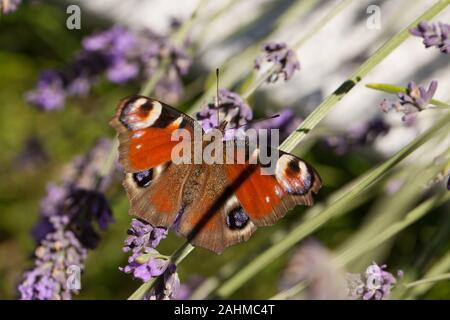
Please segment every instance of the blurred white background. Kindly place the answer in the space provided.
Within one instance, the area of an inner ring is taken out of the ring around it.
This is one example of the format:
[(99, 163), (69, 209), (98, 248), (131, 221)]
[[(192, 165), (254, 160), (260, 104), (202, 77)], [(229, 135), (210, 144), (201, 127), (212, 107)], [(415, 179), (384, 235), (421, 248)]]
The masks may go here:
[[(389, 38), (404, 27), (436, 1), (432, 0), (409, 1), (405, 0), (355, 0), (309, 40), (297, 53), (301, 63), (301, 70), (289, 82), (263, 86), (263, 90), (276, 105), (294, 107), (300, 115), (305, 116), (326, 96), (333, 92), (351, 73), (354, 69)], [(420, 38), (411, 37), (370, 73), (338, 104), (325, 120), (327, 124), (337, 128), (345, 128), (369, 118), (380, 112), (378, 105), (387, 94), (376, 92), (364, 87), (366, 83), (389, 83), (404, 86), (411, 80), (426, 86), (433, 78), (439, 81), (436, 98), (446, 101), (450, 100), (450, 56), (442, 54), (436, 49), (425, 50)], [(255, 38), (266, 33), (276, 18), (286, 10), (290, 10), (303, 1), (249, 0), (216, 0), (206, 1), (200, 12), (201, 19), (212, 20), (207, 30), (195, 30), (194, 36), (201, 35), (198, 57), (203, 65), (212, 70), (223, 65), (231, 57), (255, 42)], [(167, 30), (170, 18), (175, 17), (183, 19), (189, 16), (197, 5), (198, 0), (171, 1), (157, 0), (105, 0), (89, 1), (76, 1), (83, 9), (134, 28), (149, 27), (161, 31)], [(439, 116), (439, 112), (421, 112), (418, 127), (406, 128), (402, 125), (398, 114), (388, 114), (388, 120), (395, 125), (390, 133), (377, 141), (376, 148), (387, 155), (397, 150), (430, 124), (430, 118)], [(288, 26), (270, 39), (277, 41), (290, 41), (301, 38), (313, 24), (322, 18), (339, 1), (327, 0), (308, 1), (313, 9), (306, 15), (296, 18)], [(370, 16), (366, 11), (370, 5), (378, 5), (381, 10), (380, 29), (368, 29), (367, 22)], [(450, 10), (446, 10), (433, 20), (448, 22), (450, 18)], [(450, 143), (446, 139), (441, 147), (435, 146), (436, 151)], [(229, 39), (239, 29), (238, 36)], [(433, 152), (427, 152), (427, 156), (433, 156)]]

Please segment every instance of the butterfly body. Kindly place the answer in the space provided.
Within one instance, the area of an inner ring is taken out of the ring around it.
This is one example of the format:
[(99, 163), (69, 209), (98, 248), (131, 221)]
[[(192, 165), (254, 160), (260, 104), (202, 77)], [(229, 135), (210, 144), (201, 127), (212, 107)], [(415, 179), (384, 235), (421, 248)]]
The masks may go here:
[[(273, 174), (264, 175), (264, 166), (259, 163), (258, 149), (250, 154), (246, 148), (237, 147), (234, 153), (243, 153), (244, 163), (227, 163), (227, 155), (216, 152), (212, 153), (213, 162), (174, 163), (172, 151), (178, 142), (172, 140), (172, 134), (176, 129), (184, 128), (195, 137), (195, 126), (200, 125), (190, 117), (156, 100), (140, 96), (123, 99), (120, 103), (111, 124), (119, 132), (119, 159), (126, 173), (124, 183), (131, 204), (130, 213), (156, 226), (172, 227), (180, 234), (186, 237), (192, 244), (220, 253), (228, 246), (248, 239), (257, 227), (271, 225), (297, 204), (312, 205), (312, 193), (317, 193), (321, 185), (320, 177), (311, 166), (295, 156), (281, 152)], [(202, 132), (200, 144), (202, 150), (214, 143), (224, 143), (213, 139), (209, 133)], [(193, 139), (188, 139), (182, 142), (190, 145), (191, 159), (199, 155)], [(226, 124), (224, 121), (219, 127), (220, 132), (224, 132)]]

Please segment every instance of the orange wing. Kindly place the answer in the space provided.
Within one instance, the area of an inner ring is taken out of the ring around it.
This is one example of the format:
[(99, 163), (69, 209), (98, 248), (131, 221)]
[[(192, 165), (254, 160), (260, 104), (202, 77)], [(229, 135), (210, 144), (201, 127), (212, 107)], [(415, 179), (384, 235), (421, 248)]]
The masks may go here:
[(183, 128), (187, 129), (193, 134), (194, 120), (187, 115), (159, 101), (141, 96), (133, 96), (122, 100), (119, 104), (115, 115), (110, 123), (117, 131), (119, 135), (119, 160), (126, 172), (138, 172), (153, 168), (171, 160), (171, 154), (173, 147), (179, 143), (179, 141), (171, 141), (172, 134), (176, 129)]
[(228, 181), (234, 186), (235, 193), (240, 203), (252, 222), (257, 226), (264, 226), (271, 225), (286, 214), (285, 213), (297, 205), (301, 204), (309, 206), (313, 204), (313, 200), (312, 193), (317, 193), (321, 186), (321, 180), (319, 175), (312, 167), (302, 160), (292, 155), (285, 153), (281, 153), (276, 165), (275, 173), (271, 175), (264, 175), (266, 169), (260, 164), (231, 164), (225, 165), (225, 169)]
[(141, 96), (133, 96), (120, 101), (115, 115), (110, 124), (117, 130), (119, 137), (119, 160), (126, 173), (123, 183), (130, 200), (130, 214), (140, 217), (155, 226), (170, 227), (176, 219), (176, 215), (182, 207), (182, 195), (183, 187), (188, 176), (190, 167), (186, 165), (172, 165), (171, 160), (172, 149), (179, 141), (171, 141), (172, 134), (176, 129), (185, 128), (193, 132), (194, 120), (188, 116), (169, 106), (156, 100)]

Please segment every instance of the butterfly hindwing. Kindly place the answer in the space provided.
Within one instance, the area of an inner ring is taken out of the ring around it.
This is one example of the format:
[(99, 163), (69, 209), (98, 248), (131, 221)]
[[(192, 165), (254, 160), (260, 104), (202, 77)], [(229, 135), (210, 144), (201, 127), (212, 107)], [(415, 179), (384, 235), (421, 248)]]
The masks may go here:
[[(227, 247), (243, 241), (247, 241), (257, 227), (271, 225), (284, 216), (287, 211), (300, 204), (311, 206), (313, 202), (312, 194), (317, 193), (321, 185), (320, 177), (314, 169), (302, 160), (292, 155), (281, 152), (275, 167), (275, 171), (272, 175), (259, 160), (258, 151), (252, 155), (257, 158), (251, 163), (249, 156), (244, 156), (246, 160), (243, 164), (234, 163), (230, 164), (197, 165), (191, 172), (184, 187), (183, 198), (183, 211), (176, 228), (180, 234), (188, 238), (193, 245), (198, 246), (220, 253)], [(237, 153), (248, 151), (240, 149)]]
[(232, 186), (228, 183), (223, 164), (214, 164), (212, 165), (203, 164), (195, 166), (190, 175), (184, 187), (183, 198), (183, 211), (175, 228), (180, 234), (186, 237), (193, 245), (202, 247), (220, 254), (227, 247), (242, 241), (248, 240), (251, 235), (256, 229), (255, 225), (248, 219), (239, 202), (234, 194)]
[(285, 213), (297, 205), (304, 205), (311, 206), (313, 203), (313, 193), (317, 193), (321, 186), (321, 179), (317, 172), (309, 165), (306, 162), (295, 156), (287, 153), (281, 152), (276, 164), (274, 174), (270, 174), (264, 166), (260, 163), (258, 150), (251, 156), (256, 158), (252, 164), (250, 160), (244, 164), (230, 164), (225, 166), (228, 181), (232, 183), (245, 176), (247, 177), (235, 187), (234, 191), (241, 205), (252, 221), (257, 226), (264, 226), (271, 225), (286, 214)]

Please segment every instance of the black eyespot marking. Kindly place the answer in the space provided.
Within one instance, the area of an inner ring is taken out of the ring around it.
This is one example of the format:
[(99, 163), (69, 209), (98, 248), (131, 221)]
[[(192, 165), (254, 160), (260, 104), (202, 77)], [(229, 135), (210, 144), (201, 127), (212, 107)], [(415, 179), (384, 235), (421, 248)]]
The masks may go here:
[(294, 160), (289, 161), (288, 164), (289, 169), (293, 172), (298, 173), (300, 172), (300, 168), (299, 165), (298, 160), (292, 159)]
[(243, 229), (247, 224), (249, 220), (248, 216), (244, 211), (242, 207), (239, 207), (234, 209), (228, 214), (226, 218), (226, 222), (228, 226), (231, 230), (236, 230)]
[(149, 170), (133, 173), (133, 179), (138, 186), (142, 188), (148, 187), (150, 184), (153, 178), (153, 169), (149, 169)]
[(153, 105), (151, 101), (147, 98), (145, 102), (139, 105), (136, 105), (136, 102), (140, 99), (145, 99), (145, 98), (139, 96), (137, 97), (132, 98), (126, 102), (126, 104), (122, 110), (119, 119), (123, 125), (130, 129), (131, 127), (129, 121), (130, 112), (131, 113), (136, 113), (134, 114), (142, 113), (147, 114), (153, 109)]

